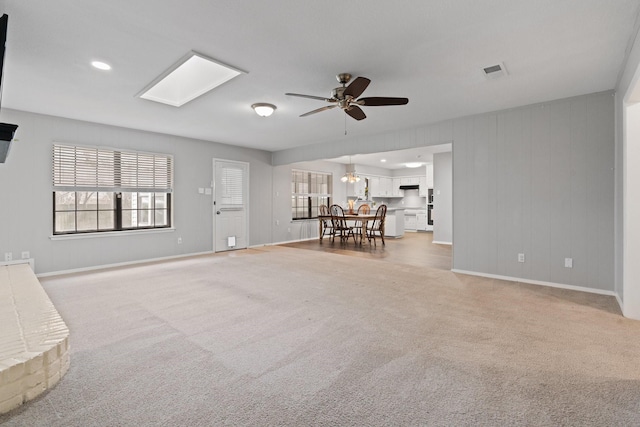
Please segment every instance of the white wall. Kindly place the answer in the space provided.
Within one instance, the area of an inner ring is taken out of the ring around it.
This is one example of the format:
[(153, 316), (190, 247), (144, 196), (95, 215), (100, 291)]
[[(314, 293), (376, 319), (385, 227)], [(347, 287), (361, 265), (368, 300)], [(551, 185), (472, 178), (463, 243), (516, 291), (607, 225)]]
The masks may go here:
[(447, 153), (436, 153), (433, 157), (434, 176), (433, 201), (433, 211), (432, 213), (434, 221), (433, 228), (433, 243), (450, 244), (453, 242), (453, 191), (452, 152)]
[[(271, 154), (265, 151), (246, 149), (220, 144), (29, 113), (2, 109), (0, 120), (19, 125), (7, 162), (0, 165), (0, 255), (11, 251), (15, 259), (23, 251), (29, 251), (35, 260), (36, 273), (61, 271), (193, 253), (212, 251), (212, 197), (198, 194), (198, 187), (209, 187), (212, 179), (212, 157), (250, 162), (250, 245), (271, 243)], [(51, 154), (53, 141), (157, 152), (173, 154), (175, 165), (175, 192), (173, 198), (175, 231), (117, 235), (106, 233), (98, 236), (58, 240), (51, 240), (52, 228), (52, 191)], [(182, 244), (177, 243), (177, 237), (182, 237)]]
[[(637, 260), (640, 255), (640, 231), (637, 227), (637, 219), (640, 214), (638, 203), (640, 199), (640, 189), (638, 173), (638, 164), (640, 164), (640, 139), (634, 133), (638, 135), (637, 125), (640, 120), (636, 105), (640, 102), (640, 33), (636, 33), (635, 40), (629, 45), (626, 62), (622, 70), (616, 89), (616, 199), (615, 203), (616, 213), (615, 238), (615, 291), (625, 316), (640, 319), (640, 265)], [(640, 23), (636, 22), (636, 31)]]
[(624, 228), (624, 241), (623, 245), (624, 257), (623, 287), (624, 291), (623, 310), (625, 316), (640, 319), (640, 285), (638, 281), (640, 277), (640, 266), (638, 262), (640, 258), (640, 209), (640, 171), (637, 166), (640, 159), (640, 103), (626, 106), (624, 117), (625, 122), (624, 177), (624, 206), (623, 210)]

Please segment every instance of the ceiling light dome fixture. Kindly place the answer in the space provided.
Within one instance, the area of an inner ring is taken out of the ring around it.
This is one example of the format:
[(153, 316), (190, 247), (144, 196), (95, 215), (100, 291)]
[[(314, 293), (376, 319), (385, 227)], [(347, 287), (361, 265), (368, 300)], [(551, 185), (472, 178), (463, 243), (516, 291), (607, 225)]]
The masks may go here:
[(341, 181), (347, 183), (352, 183), (359, 182), (360, 178), (357, 174), (355, 168), (355, 164), (354, 166), (351, 162), (351, 158), (350, 157), (349, 162), (346, 168), (346, 173), (341, 177)]
[(92, 61), (91, 64), (94, 68), (98, 68), (97, 69), (106, 71), (111, 69), (112, 67), (108, 64), (104, 62), (100, 61)]
[(423, 163), (417, 162), (413, 162), (415, 163), (406, 163), (405, 167), (406, 166), (408, 168), (417, 168), (423, 166)]
[(268, 117), (273, 114), (273, 113), (277, 108), (275, 105), (267, 103), (255, 103), (251, 106), (259, 116), (264, 117)]

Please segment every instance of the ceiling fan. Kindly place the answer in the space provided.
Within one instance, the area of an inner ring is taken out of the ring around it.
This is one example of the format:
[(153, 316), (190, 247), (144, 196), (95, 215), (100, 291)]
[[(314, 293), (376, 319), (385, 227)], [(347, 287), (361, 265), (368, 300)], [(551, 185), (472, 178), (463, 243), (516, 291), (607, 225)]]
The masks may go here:
[(333, 104), (316, 109), (300, 115), (300, 117), (305, 117), (316, 113), (334, 108), (339, 107), (348, 115), (357, 120), (364, 120), (366, 116), (360, 106), (375, 106), (404, 105), (408, 103), (408, 98), (380, 97), (368, 97), (357, 99), (365, 90), (371, 82), (370, 79), (363, 77), (357, 77), (347, 86), (351, 79), (352, 75), (348, 73), (341, 73), (336, 76), (337, 80), (343, 86), (332, 89), (331, 98), (293, 93), (285, 93), (287, 95), (319, 100), (328, 102)]

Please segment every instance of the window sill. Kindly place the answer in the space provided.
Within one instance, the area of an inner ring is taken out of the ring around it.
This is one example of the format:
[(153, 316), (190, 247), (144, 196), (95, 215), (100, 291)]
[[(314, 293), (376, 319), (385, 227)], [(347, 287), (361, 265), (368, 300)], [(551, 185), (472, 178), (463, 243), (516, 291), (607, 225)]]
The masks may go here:
[(49, 237), (51, 241), (62, 240), (88, 239), (91, 238), (120, 237), (134, 235), (163, 233), (174, 232), (176, 228), (160, 228), (156, 229), (134, 230), (88, 233), (59, 235), (50, 235)]

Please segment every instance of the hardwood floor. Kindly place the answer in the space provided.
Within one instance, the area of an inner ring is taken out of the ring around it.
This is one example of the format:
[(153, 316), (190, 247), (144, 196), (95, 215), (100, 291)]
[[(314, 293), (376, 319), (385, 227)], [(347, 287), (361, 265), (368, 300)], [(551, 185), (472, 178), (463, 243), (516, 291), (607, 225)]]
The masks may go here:
[(366, 242), (362, 245), (356, 244), (351, 240), (347, 243), (342, 243), (337, 239), (332, 243), (330, 238), (325, 237), (320, 243), (318, 239), (285, 244), (281, 246), (335, 253), (343, 255), (374, 259), (397, 264), (406, 264), (446, 270), (451, 270), (452, 247), (448, 245), (432, 244), (433, 234), (429, 232), (406, 232), (403, 238), (396, 239), (392, 238), (385, 238), (386, 245), (382, 245), (379, 238), (376, 245)]

